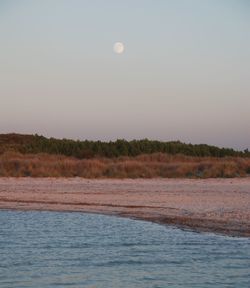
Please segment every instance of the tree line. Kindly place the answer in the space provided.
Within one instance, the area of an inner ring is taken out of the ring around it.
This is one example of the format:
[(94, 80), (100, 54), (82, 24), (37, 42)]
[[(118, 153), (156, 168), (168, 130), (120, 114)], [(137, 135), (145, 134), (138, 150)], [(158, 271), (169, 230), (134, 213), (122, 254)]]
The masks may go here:
[(119, 139), (115, 141), (104, 142), (102, 141), (92, 141), (86, 140), (84, 141), (64, 139), (47, 138), (43, 136), (36, 135), (30, 136), (26, 142), (24, 138), (16, 147), (12, 142), (12, 149), (25, 154), (28, 153), (34, 154), (41, 153), (56, 154), (74, 157), (81, 159), (87, 158), (102, 157), (115, 158), (113, 157), (127, 156), (132, 157), (144, 154), (160, 153), (177, 154), (181, 154), (190, 156), (205, 157), (224, 157), (229, 156), (250, 157), (250, 153), (247, 149), (243, 151), (238, 151), (228, 148), (221, 148), (205, 144), (187, 144), (177, 141), (164, 142), (145, 139), (141, 140), (137, 140), (127, 141), (123, 139)]

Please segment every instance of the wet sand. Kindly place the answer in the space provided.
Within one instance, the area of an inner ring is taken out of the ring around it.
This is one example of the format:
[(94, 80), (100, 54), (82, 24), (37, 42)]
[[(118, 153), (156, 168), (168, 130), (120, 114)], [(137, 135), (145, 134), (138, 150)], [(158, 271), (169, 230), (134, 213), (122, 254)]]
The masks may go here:
[(195, 180), (191, 179), (154, 179), (144, 180), (140, 179), (112, 180), (108, 179), (92, 180), (77, 178), (66, 179), (62, 178), (0, 178), (0, 209), (35, 210), (64, 211), (75, 211), (108, 214), (150, 221), (162, 224), (174, 225), (181, 228), (199, 231), (213, 232), (226, 235), (250, 237), (250, 178), (216, 179)]

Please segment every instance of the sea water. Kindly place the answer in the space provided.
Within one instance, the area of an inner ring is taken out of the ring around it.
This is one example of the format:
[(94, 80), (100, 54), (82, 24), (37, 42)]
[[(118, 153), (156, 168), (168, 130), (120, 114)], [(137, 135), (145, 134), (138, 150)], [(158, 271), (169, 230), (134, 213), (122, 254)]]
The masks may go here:
[(231, 287), (250, 288), (250, 238), (236, 238), (204, 233), (196, 233), (177, 229), (147, 222), (115, 217), (91, 214), (75, 213), (0, 211), (0, 287), (16, 287), (20, 288), (37, 287), (103, 287), (107, 288), (160, 287), (200, 287)]

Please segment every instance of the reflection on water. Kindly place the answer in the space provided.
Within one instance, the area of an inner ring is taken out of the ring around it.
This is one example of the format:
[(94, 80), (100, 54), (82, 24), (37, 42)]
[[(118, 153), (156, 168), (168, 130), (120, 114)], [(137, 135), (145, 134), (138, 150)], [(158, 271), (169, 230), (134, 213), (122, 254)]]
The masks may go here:
[(85, 287), (106, 287), (110, 288), (129, 287), (204, 287), (250, 287), (250, 239), (225, 237), (209, 234), (199, 234), (166, 227), (141, 221), (91, 214), (46, 212), (26, 212), (0, 211), (0, 287)]

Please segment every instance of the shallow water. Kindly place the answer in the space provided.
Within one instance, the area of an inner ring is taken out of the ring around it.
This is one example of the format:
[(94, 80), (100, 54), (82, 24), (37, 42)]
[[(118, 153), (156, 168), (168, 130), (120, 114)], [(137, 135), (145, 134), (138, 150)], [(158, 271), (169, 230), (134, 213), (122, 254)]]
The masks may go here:
[(200, 234), (167, 227), (147, 222), (93, 214), (48, 212), (32, 212), (0, 211), (0, 287), (84, 287), (92, 288), (97, 287), (119, 288), (134, 287), (152, 287), (156, 288), (165, 287), (233, 287), (250, 288), (250, 238), (234, 238), (209, 234)]

